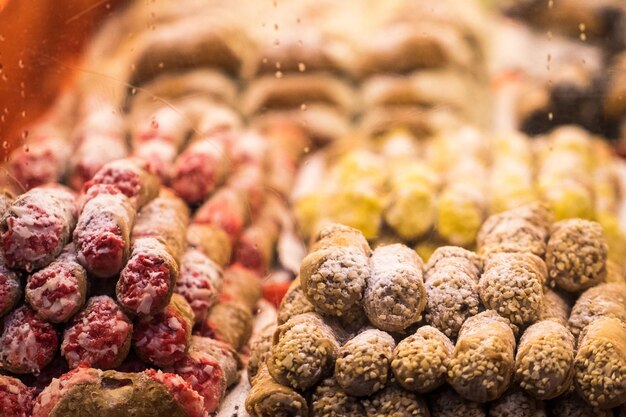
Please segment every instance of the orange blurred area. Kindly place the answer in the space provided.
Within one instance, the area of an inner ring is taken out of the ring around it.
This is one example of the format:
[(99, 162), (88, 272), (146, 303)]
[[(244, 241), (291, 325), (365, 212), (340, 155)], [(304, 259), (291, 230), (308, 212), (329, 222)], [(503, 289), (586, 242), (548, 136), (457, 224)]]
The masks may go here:
[(62, 89), (68, 85), (76, 74), (76, 69), (79, 65), (81, 53), (86, 42), (93, 33), (101, 20), (111, 15), (116, 8), (126, 0), (39, 0), (35, 1), (13, 0), (0, 0), (0, 142), (8, 142), (1, 147), (3, 161), (8, 151), (19, 144), (22, 130), (44, 113)]

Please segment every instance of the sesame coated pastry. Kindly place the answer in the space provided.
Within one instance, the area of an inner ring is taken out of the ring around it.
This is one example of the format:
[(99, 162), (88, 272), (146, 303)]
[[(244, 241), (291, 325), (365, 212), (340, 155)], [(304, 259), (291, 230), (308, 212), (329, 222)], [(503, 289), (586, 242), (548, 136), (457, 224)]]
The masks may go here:
[(398, 384), (410, 391), (421, 393), (426, 393), (432, 391), (442, 385), (445, 381), (447, 370), (448, 361), (454, 350), (454, 345), (447, 336), (437, 329), (431, 326), (422, 326), (412, 335), (399, 342), (394, 350), (391, 365), (392, 370)]
[(570, 307), (566, 299), (559, 293), (553, 290), (547, 289), (544, 293), (544, 298), (538, 320), (550, 320), (555, 321), (567, 327), (570, 313)]
[(606, 283), (590, 288), (580, 295), (573, 307), (569, 319), (569, 327), (575, 337), (578, 337), (583, 328), (592, 322), (597, 318), (603, 316), (614, 317), (626, 323), (626, 285), (622, 284)]
[(272, 340), (273, 335), (276, 329), (276, 323), (269, 323), (256, 335), (250, 340), (250, 355), (247, 367), (247, 374), (250, 381), (254, 378), (270, 357)]
[(277, 382), (302, 390), (312, 387), (323, 377), (331, 373), (339, 350), (339, 345), (333, 331), (324, 321), (321, 317), (314, 313), (305, 313), (292, 318), (284, 324), (278, 327), (273, 336), (271, 352), (272, 356), (268, 363), (268, 370)]
[(477, 281), (482, 271), (482, 260), (476, 253), (461, 247), (455, 246), (439, 246), (430, 257), (425, 267), (425, 278), (428, 279), (430, 273), (438, 270), (438, 268), (440, 263), (444, 265), (449, 263), (450, 260), (455, 260), (461, 262), (465, 271), (469, 274), (476, 277)]
[(508, 320), (498, 315), (495, 311), (487, 310), (466, 320), (461, 329), (455, 348), (448, 365), (448, 383), (463, 397), (469, 400), (479, 402), (491, 401), (501, 396), (509, 386), (512, 378), (515, 364), (514, 356), (515, 346), (515, 339)]
[(311, 417), (361, 417), (365, 415), (363, 407), (362, 400), (358, 398), (349, 395), (340, 387), (335, 378), (331, 377), (324, 380), (316, 387), (311, 396), (310, 407)]
[(547, 417), (546, 408), (543, 402), (532, 397), (523, 391), (518, 389), (511, 389), (502, 396), (489, 405), (488, 417)]
[(537, 322), (526, 329), (520, 339), (516, 355), (515, 366), (515, 378), (520, 387), (537, 399), (545, 400), (554, 398), (566, 392), (571, 387), (574, 371), (575, 340), (570, 331), (565, 326), (555, 321), (545, 320)]
[(560, 396), (556, 398), (549, 403), (550, 413), (550, 417), (613, 417), (613, 410), (602, 410), (596, 407), (593, 407), (586, 402), (572, 389), (569, 393)]
[(363, 300), (364, 310), (371, 323), (383, 330), (393, 332), (401, 331), (420, 320), (422, 312), (426, 305), (426, 291), (423, 280), (423, 262), (413, 250), (402, 244), (395, 244), (379, 247), (373, 252), (371, 259), (371, 273), (367, 281)]
[(335, 377), (338, 383), (347, 394), (355, 396), (368, 396), (382, 389), (387, 382), (390, 372), (389, 368), (395, 343), (390, 335), (382, 331), (374, 329), (368, 329), (353, 338), (340, 348), (335, 365)]
[(452, 388), (446, 386), (441, 389), (431, 393), (428, 397), (430, 412), (431, 417), (486, 417), (483, 405), (479, 403), (467, 400), (457, 394)]
[(267, 366), (263, 365), (257, 374), (252, 380), (252, 386), (246, 399), (245, 406), (247, 412), (253, 417), (273, 417), (277, 416), (286, 417), (308, 417), (308, 406), (306, 400), (296, 391), (289, 387), (280, 384), (274, 380), (268, 371)]
[(313, 250), (302, 261), (300, 270), (301, 284), (304, 293), (309, 300), (318, 310), (331, 315), (340, 317), (361, 301), (366, 283), (370, 275), (369, 252), (369, 247), (360, 233), (341, 226), (339, 232), (333, 233), (338, 227), (331, 225), (326, 227), (319, 233), (317, 241), (313, 246)]
[(581, 219), (570, 219), (554, 223), (548, 245), (546, 260), (550, 279), (555, 281), (558, 287), (571, 292), (577, 292), (598, 284), (604, 280), (607, 272), (606, 266), (608, 247), (603, 234), (601, 225), (595, 222)]
[(477, 245), (481, 254), (486, 255), (498, 252), (530, 252), (542, 258), (546, 251), (546, 242), (551, 221), (551, 215), (546, 206), (540, 203), (531, 204), (490, 216), (481, 227), (477, 237)]
[(315, 311), (313, 306), (303, 293), (300, 283), (300, 278), (296, 276), (296, 279), (291, 283), (287, 292), (281, 302), (277, 314), (277, 321), (279, 325), (284, 323), (294, 316), (301, 314)]
[(428, 407), (422, 398), (418, 395), (405, 390), (392, 383), (387, 385), (384, 389), (363, 401), (366, 417), (394, 416), (395, 417), (429, 417)]
[(612, 408), (626, 403), (626, 323), (611, 317), (600, 317), (583, 329), (578, 341), (578, 349), (575, 360), (575, 372), (574, 381), (578, 393), (591, 405), (603, 409)]
[(535, 255), (527, 253), (498, 253), (492, 255), (486, 260), (484, 272), (479, 281), (479, 292), (482, 301), (486, 307), (494, 310), (502, 316), (510, 320), (515, 326), (522, 326), (534, 322), (539, 316), (543, 300), (543, 288), (546, 278), (546, 269), (544, 261)]
[(439, 262), (435, 268), (428, 270), (426, 279), (427, 303), (425, 311), (425, 321), (429, 324), (443, 332), (447, 337), (456, 338), (465, 320), (479, 313), (481, 306), (478, 288), (478, 277), (467, 272), (450, 261), (446, 264)]

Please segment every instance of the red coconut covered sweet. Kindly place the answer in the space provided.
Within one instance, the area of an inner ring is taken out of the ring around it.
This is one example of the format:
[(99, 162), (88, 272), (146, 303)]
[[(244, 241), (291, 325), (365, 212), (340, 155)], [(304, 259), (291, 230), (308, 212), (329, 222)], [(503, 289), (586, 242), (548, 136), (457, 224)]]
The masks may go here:
[(144, 316), (152, 315), (162, 311), (169, 302), (178, 276), (178, 266), (168, 249), (162, 242), (154, 238), (142, 238), (136, 240), (133, 245), (133, 254), (121, 273), (116, 286), (116, 292), (117, 298), (123, 308), (133, 314)]
[(65, 331), (61, 349), (63, 355), (71, 368), (82, 366), (90, 366), (102, 369), (110, 369), (119, 366), (129, 352), (133, 325), (113, 299), (107, 296), (97, 296), (89, 299), (84, 309), (72, 319)]
[(165, 373), (151, 369), (145, 371), (145, 374), (149, 377), (165, 386), (165, 387), (170, 393), (181, 407), (188, 417), (203, 417), (207, 414), (204, 413), (204, 401), (201, 395), (192, 388), (190, 384), (185, 381), (181, 376), (170, 373)]
[(58, 349), (59, 341), (56, 329), (50, 324), (39, 318), (33, 310), (26, 306), (22, 306), (4, 318), (4, 329), (0, 339), (0, 360), (3, 369), (16, 373), (37, 373), (52, 361)]
[(188, 384), (204, 398), (204, 410), (208, 413), (215, 412), (225, 395), (227, 386), (224, 372), (218, 360), (212, 356), (204, 352), (192, 351), (181, 360), (174, 365), (171, 370), (176, 374), (183, 378)]
[(3, 375), (0, 375), (0, 415), (3, 417), (31, 417), (35, 396), (35, 389), (27, 387), (18, 379)]
[(113, 276), (119, 272), (127, 261), (130, 250), (130, 235), (136, 212), (129, 198), (110, 185), (92, 186), (89, 191), (88, 199), (84, 206), (74, 233), (74, 241), (78, 255), (78, 259), (85, 268), (95, 276), (104, 278)]
[(69, 389), (81, 383), (95, 383), (99, 382), (102, 374), (101, 370), (90, 368), (77, 368), (56, 378), (40, 393), (36, 399), (33, 409), (32, 417), (47, 417)]
[(207, 315), (209, 310), (215, 303), (222, 288), (223, 276), (222, 268), (220, 267), (201, 251), (196, 249), (188, 249), (182, 257), (180, 274), (176, 283), (175, 292), (183, 296), (189, 303), (194, 313), (195, 323), (200, 323)]
[[(19, 147), (11, 153), (7, 167), (11, 178), (14, 182), (27, 190), (46, 184), (60, 181), (66, 171), (67, 163), (71, 150), (71, 146), (69, 142), (61, 138), (55, 137), (43, 137), (23, 147)], [(54, 132), (43, 132), (44, 134)]]
[(158, 177), (155, 175), (148, 162), (138, 158), (127, 158), (113, 161), (104, 165), (84, 187), (85, 194), (88, 194), (90, 189), (101, 185), (110, 185), (114, 187), (130, 199), (134, 207), (138, 209), (142, 207), (158, 195), (160, 185)]
[(174, 165), (172, 180), (172, 186), (178, 196), (191, 204), (196, 204), (201, 202), (223, 182), (229, 169), (229, 165), (224, 138), (219, 135), (200, 139), (192, 143), (177, 159)]
[(249, 209), (246, 200), (240, 192), (230, 188), (226, 187), (216, 192), (212, 197), (197, 210), (193, 221), (200, 224), (207, 224), (219, 227), (227, 233), (233, 242), (237, 241), (243, 229), (249, 221)]
[(48, 265), (62, 250), (65, 245), (70, 239), (72, 231), (76, 223), (77, 209), (74, 194), (60, 186), (55, 187), (41, 187), (35, 188), (17, 197), (4, 216), (0, 225), (2, 247), (7, 265), (11, 268), (19, 268), (30, 272)]
[(2, 259), (0, 259), (0, 317), (2, 317), (13, 309), (20, 300), (22, 292), (19, 278), (16, 273), (5, 267)]
[(164, 311), (153, 316), (140, 319), (136, 324), (133, 336), (133, 342), (137, 355), (143, 360), (160, 367), (169, 366), (185, 357), (189, 346), (193, 324), (193, 311), (182, 295), (174, 294), (170, 302)]
[(87, 275), (86, 271), (77, 261), (73, 244), (69, 244), (57, 260), (28, 278), (26, 288), (26, 299), (29, 305), (36, 311), (38, 315), (46, 320), (56, 323), (65, 322), (80, 310), (86, 300)]

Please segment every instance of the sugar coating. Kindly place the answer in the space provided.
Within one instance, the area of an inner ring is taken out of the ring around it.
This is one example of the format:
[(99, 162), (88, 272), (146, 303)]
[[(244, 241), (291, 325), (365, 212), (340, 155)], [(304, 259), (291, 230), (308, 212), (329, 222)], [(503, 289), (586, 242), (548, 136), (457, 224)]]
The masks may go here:
[(489, 405), (488, 417), (547, 417), (546, 408), (543, 402), (532, 397), (523, 391), (516, 389), (512, 389)]
[(539, 316), (543, 302), (543, 285), (545, 281), (545, 266), (540, 258), (530, 254), (510, 253), (500, 253), (491, 256), (485, 264), (485, 271), (479, 281), (479, 291), (481, 299), (485, 306), (496, 311), (502, 316), (510, 320), (514, 325), (521, 326), (534, 322)]
[(438, 329), (451, 339), (456, 337), (466, 319), (479, 313), (481, 304), (478, 289), (478, 283), (476, 279), (454, 265), (439, 266), (435, 270), (429, 273), (426, 283), (427, 301), (425, 312), (425, 321)]
[(428, 260), (428, 261), (424, 269), (425, 273), (425, 279), (428, 279), (430, 274), (438, 270), (441, 266), (441, 264), (448, 264), (452, 260), (458, 261), (459, 265), (463, 265), (463, 269), (471, 276), (475, 276), (477, 280), (482, 270), (482, 260), (476, 253), (461, 247), (453, 246), (441, 246), (435, 250)]
[(323, 377), (331, 372), (333, 366), (339, 350), (339, 345), (331, 328), (325, 323), (321, 317), (313, 313), (307, 313), (292, 318), (286, 323), (280, 326), (274, 334), (271, 351), (272, 356), (268, 363), (269, 372), (279, 383), (303, 390), (312, 387)]
[(335, 378), (327, 378), (320, 383), (312, 393), (310, 406), (311, 416), (320, 417), (359, 417), (363, 416), (365, 412), (362, 404), (362, 400), (347, 394), (338, 384)]
[(442, 385), (445, 381), (449, 359), (454, 349), (454, 345), (449, 338), (436, 328), (429, 326), (419, 328), (414, 334), (406, 338), (399, 343), (394, 351), (391, 366), (397, 382), (404, 388), (410, 391), (421, 393), (427, 393)]
[(554, 398), (566, 392), (571, 387), (574, 371), (575, 340), (570, 331), (560, 323), (549, 320), (537, 322), (526, 329), (521, 338), (517, 350), (515, 368), (515, 378), (520, 387), (538, 399), (545, 400)]
[(270, 323), (261, 330), (259, 334), (252, 339), (250, 343), (250, 355), (247, 367), (248, 378), (252, 379), (256, 376), (260, 369), (267, 361), (271, 356), (271, 348), (273, 335), (276, 329), (276, 323)]
[(583, 328), (599, 317), (603, 316), (614, 317), (626, 323), (626, 285), (622, 284), (607, 283), (598, 285), (587, 290), (579, 297), (573, 307), (568, 321), (570, 329), (575, 337), (578, 337)]
[(370, 256), (372, 252), (370, 247), (367, 241), (361, 232), (357, 229), (337, 223), (332, 223), (322, 226), (321, 228), (314, 238), (314, 243), (310, 251), (332, 247), (354, 247), (360, 249), (365, 256)]
[(380, 390), (386, 385), (390, 372), (389, 368), (395, 343), (390, 335), (382, 331), (374, 329), (368, 329), (348, 341), (340, 350), (335, 365), (335, 377), (340, 386), (350, 395), (357, 396), (368, 396)]
[(453, 353), (450, 359), (448, 369), (448, 381), (459, 395), (469, 400), (479, 402), (493, 401), (505, 392), (511, 381), (515, 364), (514, 360), (515, 338), (509, 322), (492, 310), (487, 310), (466, 320), (462, 327)]
[(354, 247), (335, 247), (327, 249), (322, 249), (311, 253), (304, 258), (302, 262), (300, 272), (302, 289), (309, 300), (317, 309), (331, 315), (340, 317), (354, 305), (361, 302), (366, 282), (370, 275), (369, 259), (358, 249)]
[(423, 280), (423, 264), (421, 260), (413, 250), (402, 244), (394, 244), (377, 248), (371, 258), (371, 273), (367, 282), (363, 300), (364, 309), (370, 322), (380, 329), (393, 332), (401, 331), (420, 320), (422, 312), (426, 305), (426, 291)]
[(427, 417), (430, 415), (426, 404), (422, 398), (418, 395), (407, 391), (393, 384), (389, 384), (385, 388), (374, 395), (363, 401), (366, 417), (390, 416), (399, 417)]
[(607, 273), (606, 264), (608, 253), (608, 247), (602, 231), (602, 226), (598, 223), (581, 219), (568, 219), (554, 224), (548, 245), (546, 260), (550, 279), (554, 280), (558, 287), (571, 292), (577, 292), (598, 284), (603, 281)]
[(575, 360), (575, 375), (574, 379), (577, 391), (590, 405), (604, 409), (612, 408), (622, 404), (626, 403), (626, 324), (618, 319), (607, 317), (600, 317), (583, 329), (578, 342), (578, 349)]

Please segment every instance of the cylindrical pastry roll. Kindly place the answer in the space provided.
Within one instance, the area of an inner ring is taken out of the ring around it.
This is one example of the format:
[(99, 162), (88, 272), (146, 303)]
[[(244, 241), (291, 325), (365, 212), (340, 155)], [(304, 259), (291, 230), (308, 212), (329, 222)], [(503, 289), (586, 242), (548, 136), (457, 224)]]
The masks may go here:
[(307, 417), (309, 413), (307, 402), (303, 396), (293, 389), (278, 383), (274, 380), (268, 371), (266, 366), (262, 366), (256, 376), (252, 381), (252, 387), (249, 392), (245, 402), (246, 411), (253, 417), (272, 417), (281, 415), (287, 417)]
[(15, 272), (7, 268), (2, 254), (0, 254), (0, 317), (1, 317), (13, 310), (21, 299), (22, 295), (22, 290), (20, 278), (18, 276)]
[(626, 323), (626, 284), (605, 283), (591, 288), (585, 291), (578, 299), (572, 309), (569, 319), (569, 327), (575, 337), (578, 337), (582, 329), (599, 317), (603, 316), (614, 317)]
[(312, 387), (322, 378), (331, 373), (339, 350), (339, 345), (333, 330), (325, 323), (321, 317), (313, 313), (306, 313), (294, 317), (279, 327), (274, 333), (271, 350), (272, 356), (268, 363), (268, 369), (272, 376), (280, 383), (302, 390)]
[(514, 355), (515, 347), (515, 339), (508, 320), (498, 315), (495, 311), (487, 310), (466, 320), (462, 327), (453, 353), (450, 359), (448, 369), (448, 381), (461, 396), (472, 401), (481, 402), (491, 401), (501, 396), (507, 389), (512, 379), (515, 363)]
[(199, 335), (210, 337), (227, 343), (238, 351), (246, 344), (250, 337), (252, 332), (253, 318), (252, 312), (239, 302), (219, 302), (211, 309), (207, 318), (201, 325), (199, 331)]
[(485, 417), (486, 414), (482, 404), (467, 400), (460, 396), (451, 388), (447, 386), (430, 394), (428, 398), (431, 417)]
[(545, 205), (538, 203), (525, 206), (490, 216), (482, 226), (477, 237), (477, 245), (481, 254), (486, 255), (499, 252), (510, 252), (531, 253), (543, 258), (546, 251), (546, 242), (548, 235), (548, 228), (551, 221), (551, 216)]
[(194, 223), (189, 225), (187, 229), (187, 245), (201, 251), (213, 261), (224, 268), (230, 261), (232, 248), (232, 243), (227, 233), (222, 229), (216, 226), (205, 224)]
[(152, 315), (164, 309), (169, 302), (179, 273), (178, 263), (172, 256), (168, 247), (161, 241), (155, 238), (140, 238), (134, 241), (131, 255), (126, 265), (120, 274), (120, 277), (116, 285), (116, 292), (117, 300), (124, 309), (132, 314), (144, 316)]
[(554, 224), (548, 244), (546, 259), (550, 279), (554, 280), (558, 287), (571, 292), (577, 292), (598, 284), (603, 281), (607, 273), (606, 264), (608, 252), (608, 246), (604, 238), (601, 225), (595, 222), (581, 219), (569, 219)]
[(277, 314), (277, 321), (279, 325), (285, 323), (291, 318), (297, 315), (315, 311), (314, 307), (304, 294), (302, 290), (299, 277), (297, 277), (290, 285), (280, 304)]
[(179, 262), (185, 247), (186, 235), (186, 228), (189, 221), (189, 210), (185, 203), (174, 195), (169, 191), (163, 189), (158, 196), (143, 207), (138, 213), (135, 220), (132, 231), (132, 238), (134, 241), (142, 238), (155, 238), (161, 241), (168, 249), (173, 258)]
[(174, 292), (183, 296), (190, 305), (193, 311), (195, 323), (199, 324), (206, 318), (210, 309), (218, 300), (218, 296), (222, 288), (223, 282), (223, 272), (221, 267), (202, 252), (196, 249), (190, 248), (183, 255), (181, 261), (181, 269), (174, 290)]
[(180, 376), (150, 369), (144, 372), (134, 373), (126, 373), (88, 368), (77, 368), (56, 379), (45, 389), (37, 397), (33, 411), (33, 417), (77, 417), (86, 415), (114, 417), (131, 415), (139, 417), (148, 417), (158, 415), (165, 415), (175, 417), (204, 417), (202, 397), (187, 384)]
[(3, 370), (15, 373), (38, 373), (52, 361), (59, 347), (59, 338), (56, 329), (49, 323), (36, 316), (36, 312), (26, 306), (21, 306), (3, 319), (3, 330), (0, 336), (0, 365)]
[(383, 388), (386, 384), (390, 373), (389, 369), (395, 344), (393, 338), (388, 334), (382, 331), (374, 329), (368, 329), (353, 338), (340, 348), (335, 365), (335, 377), (338, 383), (347, 394), (355, 396), (369, 396)]
[(461, 268), (477, 281), (482, 271), (482, 261), (479, 255), (469, 250), (455, 246), (440, 246), (431, 254), (425, 267), (425, 279), (429, 279), (429, 274), (453, 262), (460, 262)]
[(25, 385), (18, 379), (8, 376), (0, 375), (0, 407), (3, 417), (26, 417), (31, 415), (35, 399), (35, 388), (30, 388)]
[(0, 225), (0, 229), (2, 240), (2, 248), (7, 266), (22, 269), (31, 272), (47, 265), (60, 254), (64, 246), (70, 241), (72, 232), (77, 220), (77, 207), (74, 195), (68, 190), (61, 186), (37, 187), (17, 197), (5, 212)]
[(478, 288), (478, 277), (467, 271), (468, 262), (459, 263), (451, 260), (448, 264), (440, 262), (434, 267), (427, 270), (426, 288), (427, 294), (427, 303), (425, 313), (425, 321), (451, 338), (456, 338), (465, 320), (479, 313), (481, 305)]
[(99, 170), (95, 174), (93, 178), (85, 184), (84, 193), (89, 194), (90, 187), (97, 187), (100, 185), (110, 185), (116, 188), (130, 199), (134, 207), (138, 210), (158, 196), (159, 190), (159, 179), (152, 170), (148, 162), (137, 158), (126, 158), (113, 161), (106, 164)]
[(172, 187), (180, 197), (190, 204), (199, 204), (223, 182), (229, 169), (225, 139), (221, 133), (213, 133), (195, 140), (175, 161), (172, 177)]
[(223, 287), (219, 297), (220, 302), (236, 302), (247, 308), (251, 313), (255, 310), (258, 302), (262, 297), (262, 291), (261, 281), (257, 275), (251, 271), (238, 265), (233, 265), (224, 271)]
[(210, 338), (195, 335), (191, 337), (191, 342), (189, 352), (199, 352), (210, 355), (218, 362), (223, 372), (227, 387), (230, 387), (239, 382), (240, 371), (243, 369), (243, 363), (237, 352), (227, 343)]
[(300, 270), (301, 284), (304, 293), (314, 306), (324, 313), (340, 317), (361, 301), (367, 280), (370, 275), (369, 255), (370, 249), (361, 233), (352, 228), (330, 225), (320, 230), (312, 251), (303, 259)]
[(223, 187), (218, 190), (203, 204), (197, 210), (194, 217), (194, 222), (203, 225), (209, 225), (220, 228), (226, 232), (232, 242), (236, 242), (242, 231), (249, 221), (249, 212), (247, 202), (241, 192), (228, 187)]
[(515, 378), (520, 387), (537, 399), (546, 400), (554, 398), (566, 392), (572, 385), (574, 370), (575, 340), (570, 331), (564, 326), (556, 321), (544, 320), (533, 324), (525, 330), (519, 342), (515, 360)]
[(115, 368), (120, 365), (127, 355), (130, 348), (133, 325), (114, 300), (106, 296), (97, 296), (89, 299), (83, 310), (73, 317), (65, 331), (61, 348), (61, 352), (72, 369), (81, 366), (91, 366), (106, 369)]
[(142, 360), (160, 367), (166, 367), (184, 358), (189, 346), (191, 338), (191, 333), (194, 322), (193, 310), (185, 298), (177, 294), (173, 294), (170, 302), (163, 311), (153, 316), (140, 318), (135, 324), (132, 338), (135, 351)]
[(370, 260), (371, 264), (371, 272), (366, 284), (363, 301), (364, 309), (370, 322), (382, 330), (393, 332), (398, 332), (421, 320), (421, 314), (426, 305), (426, 290), (423, 280), (423, 262), (413, 250), (401, 244), (395, 244), (376, 248)]
[(578, 341), (578, 348), (575, 360), (575, 373), (574, 380), (577, 391), (592, 406), (604, 409), (613, 408), (626, 402), (626, 323), (611, 317), (600, 317), (583, 329)]
[(261, 213), (260, 217), (246, 229), (243, 232), (234, 248), (233, 259), (233, 263), (238, 263), (245, 267), (254, 271), (261, 276), (267, 274), (274, 258), (276, 244), (280, 230), (278, 223), (272, 218), (265, 213)]
[(348, 395), (339, 385), (333, 376), (324, 380), (316, 387), (311, 396), (310, 407), (310, 415), (313, 417), (360, 417), (365, 415), (365, 413), (361, 399)]
[(550, 416), (555, 417), (613, 417), (613, 410), (602, 410), (596, 407), (593, 407), (586, 402), (572, 389), (570, 392), (556, 398), (550, 402)]
[(442, 332), (431, 326), (419, 327), (414, 334), (401, 341), (394, 350), (391, 365), (397, 383), (406, 389), (413, 392), (424, 393), (430, 392), (442, 385), (446, 380), (448, 361), (454, 350), (454, 344)]
[(49, 265), (28, 277), (25, 293), (27, 303), (44, 319), (54, 323), (65, 322), (80, 310), (85, 303), (87, 290), (87, 272), (78, 262), (73, 244), (69, 244), (65, 248), (63, 253)]
[(417, 394), (406, 391), (394, 384), (388, 384), (386, 387), (362, 402), (365, 410), (365, 416), (370, 417), (386, 416), (409, 417), (429, 417), (430, 414), (427, 406), (423, 399)]
[(435, 226), (439, 234), (452, 245), (467, 246), (473, 243), (484, 219), (486, 210), (486, 204), (483, 191), (479, 187), (473, 186), (468, 187), (467, 184), (461, 182), (457, 183), (451, 182), (443, 190), (438, 198), (437, 211), (437, 218)]
[(272, 337), (276, 329), (276, 323), (269, 323), (256, 335), (250, 340), (250, 355), (247, 366), (248, 379), (251, 381), (257, 374), (262, 366), (264, 366), (271, 354)]
[(544, 261), (535, 255), (528, 253), (497, 253), (488, 258), (485, 264), (485, 270), (479, 281), (479, 291), (481, 299), (486, 307), (494, 310), (517, 326), (522, 326), (536, 321), (539, 316), (543, 300), (543, 287), (546, 280), (546, 269)]
[(539, 315), (538, 320), (551, 320), (559, 323), (567, 327), (568, 325), (568, 320), (570, 313), (570, 306), (563, 296), (552, 290), (549, 289), (544, 292), (544, 297), (542, 307)]
[(532, 397), (522, 390), (516, 389), (511, 389), (493, 402), (489, 404), (487, 417), (547, 417), (546, 408), (543, 402)]

